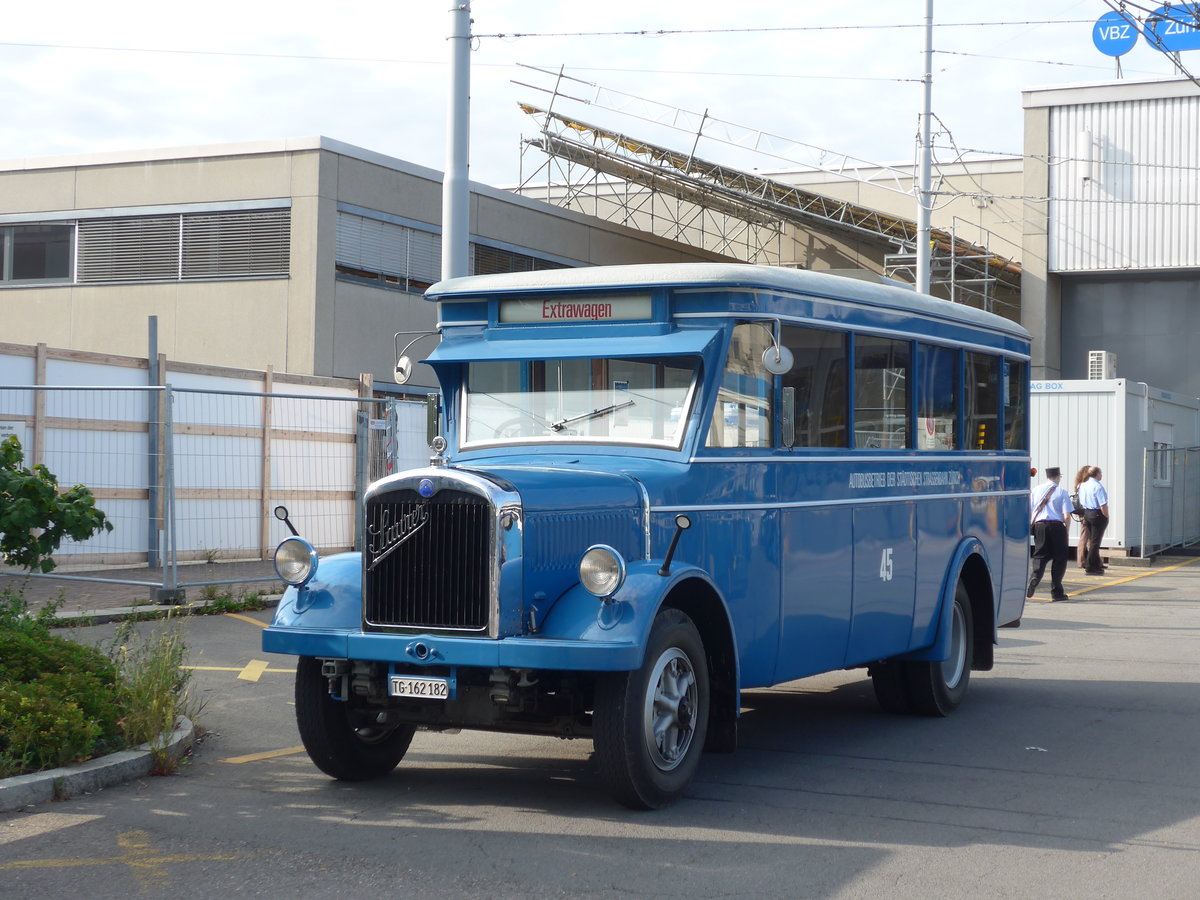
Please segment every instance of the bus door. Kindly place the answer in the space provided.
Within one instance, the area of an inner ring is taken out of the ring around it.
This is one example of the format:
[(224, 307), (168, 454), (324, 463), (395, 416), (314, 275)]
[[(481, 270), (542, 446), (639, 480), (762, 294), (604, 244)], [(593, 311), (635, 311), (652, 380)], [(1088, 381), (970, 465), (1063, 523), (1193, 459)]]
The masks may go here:
[(789, 423), (781, 432), (781, 441), (792, 457), (778, 467), (779, 496), (796, 505), (785, 505), (781, 519), (780, 648), (776, 682), (838, 668), (844, 664), (851, 623), (852, 586), (849, 572), (853, 541), (852, 512), (845, 504), (824, 502), (841, 498), (845, 480), (844, 467), (833, 461), (846, 454), (848, 443), (848, 338), (844, 332), (821, 328), (789, 325), (782, 328), (781, 339), (793, 356), (793, 367), (780, 379), (785, 420)]
[(861, 454), (852, 482), (866, 501), (853, 507), (853, 614), (847, 661), (851, 665), (903, 652), (910, 648), (915, 599), (917, 538), (914, 495), (918, 486), (912, 478), (919, 472), (887, 459), (892, 452), (913, 449), (912, 400), (912, 344), (908, 341), (859, 334), (853, 341), (854, 373), (853, 447)]

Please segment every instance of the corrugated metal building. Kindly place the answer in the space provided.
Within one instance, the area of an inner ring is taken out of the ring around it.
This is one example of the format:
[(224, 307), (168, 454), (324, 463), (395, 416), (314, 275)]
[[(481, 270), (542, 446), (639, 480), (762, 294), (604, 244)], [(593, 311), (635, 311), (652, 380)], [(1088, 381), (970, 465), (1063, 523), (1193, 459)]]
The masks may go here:
[(1089, 350), (1112, 350), (1120, 361), (1119, 375), (1190, 397), (1200, 396), (1200, 368), (1194, 351), (1200, 344), (1200, 87), (1188, 78), (1145, 82), (1121, 82), (1024, 91), (1025, 114), (1025, 227), (1022, 288), (1023, 321), (1035, 336), (1033, 370), (1035, 379), (1086, 379)]

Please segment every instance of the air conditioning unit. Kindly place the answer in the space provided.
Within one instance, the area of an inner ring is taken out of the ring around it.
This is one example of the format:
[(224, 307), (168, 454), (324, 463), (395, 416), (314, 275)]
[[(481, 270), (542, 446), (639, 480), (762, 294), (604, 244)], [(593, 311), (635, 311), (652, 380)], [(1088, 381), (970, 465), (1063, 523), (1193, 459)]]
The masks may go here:
[(1088, 352), (1088, 380), (1108, 380), (1116, 378), (1116, 354), (1110, 351), (1092, 350)]

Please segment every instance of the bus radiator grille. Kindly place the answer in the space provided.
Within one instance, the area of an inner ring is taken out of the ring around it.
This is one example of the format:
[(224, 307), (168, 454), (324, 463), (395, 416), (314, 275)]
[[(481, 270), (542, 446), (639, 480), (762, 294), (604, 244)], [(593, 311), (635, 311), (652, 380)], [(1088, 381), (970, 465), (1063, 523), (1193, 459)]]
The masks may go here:
[(364, 617), (368, 625), (486, 632), (491, 605), (492, 529), (494, 515), (488, 502), (477, 495), (445, 489), (426, 501), (413, 491), (397, 491), (372, 499), (366, 510), (367, 533), (365, 558)]

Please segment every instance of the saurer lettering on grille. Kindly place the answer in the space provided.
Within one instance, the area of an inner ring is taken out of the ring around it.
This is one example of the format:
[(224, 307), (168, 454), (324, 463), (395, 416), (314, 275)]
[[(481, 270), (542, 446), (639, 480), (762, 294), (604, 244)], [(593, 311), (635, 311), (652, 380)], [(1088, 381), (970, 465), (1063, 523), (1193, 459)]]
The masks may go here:
[(372, 539), (368, 548), (371, 554), (371, 561), (367, 571), (372, 570), (425, 525), (429, 519), (429, 509), (427, 504), (422, 504), (411, 511), (399, 517), (396, 522), (389, 524), (390, 510), (384, 508), (381, 512), (379, 524), (368, 526), (367, 530)]

